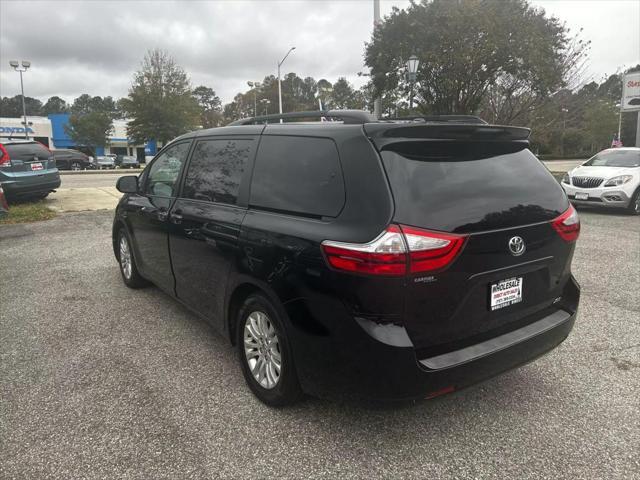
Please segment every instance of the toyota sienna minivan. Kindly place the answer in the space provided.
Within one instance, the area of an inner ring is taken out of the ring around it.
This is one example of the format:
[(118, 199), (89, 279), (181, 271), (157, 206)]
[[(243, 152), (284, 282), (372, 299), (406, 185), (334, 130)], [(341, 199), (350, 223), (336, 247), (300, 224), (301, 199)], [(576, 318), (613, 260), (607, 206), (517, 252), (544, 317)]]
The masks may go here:
[[(253, 394), (270, 406), (294, 403), (303, 393), (334, 398), (413, 399), (430, 398), (456, 390), (534, 360), (560, 344), (572, 329), (578, 308), (579, 287), (571, 273), (571, 261), (580, 228), (578, 217), (558, 182), (528, 148), (529, 129), (489, 125), (476, 117), (450, 116), (379, 122), (362, 111), (329, 111), (276, 115), (245, 119), (224, 127), (188, 133), (167, 144), (139, 176), (120, 177), (117, 187), (124, 194), (114, 215), (113, 247), (126, 286), (137, 288), (153, 283), (206, 320), (235, 345), (242, 372)], [(320, 117), (320, 122), (299, 121)]]

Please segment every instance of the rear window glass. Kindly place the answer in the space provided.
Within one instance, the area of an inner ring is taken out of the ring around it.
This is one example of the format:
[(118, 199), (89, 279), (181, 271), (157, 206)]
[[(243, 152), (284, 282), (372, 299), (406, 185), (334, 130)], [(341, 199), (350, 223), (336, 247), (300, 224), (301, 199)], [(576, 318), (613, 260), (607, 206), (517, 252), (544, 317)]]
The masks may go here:
[(336, 145), (332, 140), (324, 138), (281, 136), (263, 136), (259, 148), (251, 188), (251, 205), (273, 210), (321, 217), (322, 216), (335, 217), (340, 213), (345, 201), (344, 182)]
[(522, 144), (481, 142), (413, 142), (393, 144), (394, 151), (382, 151), (383, 162), (391, 185), (396, 209), (395, 220), (404, 224), (444, 231), (465, 233), (504, 228), (551, 220), (568, 208), (568, 203), (560, 186), (542, 163)]
[(7, 151), (11, 159), (24, 161), (41, 160), (51, 158), (51, 153), (44, 146), (36, 142), (31, 143), (27, 143), (5, 144), (4, 147)]

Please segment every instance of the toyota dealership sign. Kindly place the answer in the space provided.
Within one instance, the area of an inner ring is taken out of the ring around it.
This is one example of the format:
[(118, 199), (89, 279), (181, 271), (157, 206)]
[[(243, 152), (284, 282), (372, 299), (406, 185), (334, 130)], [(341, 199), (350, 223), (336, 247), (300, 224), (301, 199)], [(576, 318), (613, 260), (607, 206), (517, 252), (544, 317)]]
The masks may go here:
[(640, 72), (626, 74), (624, 77), (622, 101), (622, 110), (627, 111), (640, 110)]

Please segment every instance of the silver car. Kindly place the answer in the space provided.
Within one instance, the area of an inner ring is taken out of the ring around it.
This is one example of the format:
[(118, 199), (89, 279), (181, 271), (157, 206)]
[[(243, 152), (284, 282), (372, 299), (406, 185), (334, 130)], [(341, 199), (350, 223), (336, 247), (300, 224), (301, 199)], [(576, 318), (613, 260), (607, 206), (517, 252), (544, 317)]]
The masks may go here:
[(640, 148), (611, 148), (600, 152), (581, 165), (568, 172), (563, 178), (561, 183), (571, 202), (577, 205), (584, 205), (610, 207), (626, 209), (632, 214), (640, 215)]
[(113, 157), (109, 156), (98, 156), (96, 159), (96, 168), (99, 169), (111, 169), (115, 168), (115, 160)]

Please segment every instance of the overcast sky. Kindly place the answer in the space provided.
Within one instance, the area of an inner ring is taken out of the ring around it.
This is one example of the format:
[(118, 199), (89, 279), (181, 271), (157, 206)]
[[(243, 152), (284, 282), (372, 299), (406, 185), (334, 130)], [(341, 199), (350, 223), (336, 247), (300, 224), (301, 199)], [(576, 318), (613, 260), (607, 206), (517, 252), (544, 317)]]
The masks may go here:
[[(69, 101), (81, 94), (120, 97), (126, 95), (132, 77), (147, 49), (157, 47), (167, 50), (190, 75), (194, 86), (202, 84), (214, 88), (224, 102), (230, 101), (237, 92), (246, 89), (246, 80), (261, 80), (265, 75), (276, 74), (276, 63), (292, 45), (297, 47), (284, 64), (283, 72), (294, 71), (299, 75), (332, 80), (344, 75), (357, 86), (364, 82), (356, 74), (363, 69), (364, 42), (369, 41), (373, 20), (373, 0), (241, 1), (224, 0), (203, 2), (141, 1), (57, 1), (35, 2), (0, 0), (0, 95), (9, 97), (20, 93), (19, 77), (7, 63), (12, 59), (29, 59), (33, 65), (25, 76), (25, 94), (45, 101), (49, 96), (58, 95)], [(588, 79), (600, 80), (605, 75), (640, 62), (640, 0), (531, 0), (532, 4), (561, 19), (575, 32), (583, 28), (583, 37), (593, 42), (587, 73)], [(405, 0), (382, 0), (382, 15), (391, 12), (392, 6), (405, 7), (410, 3)]]

